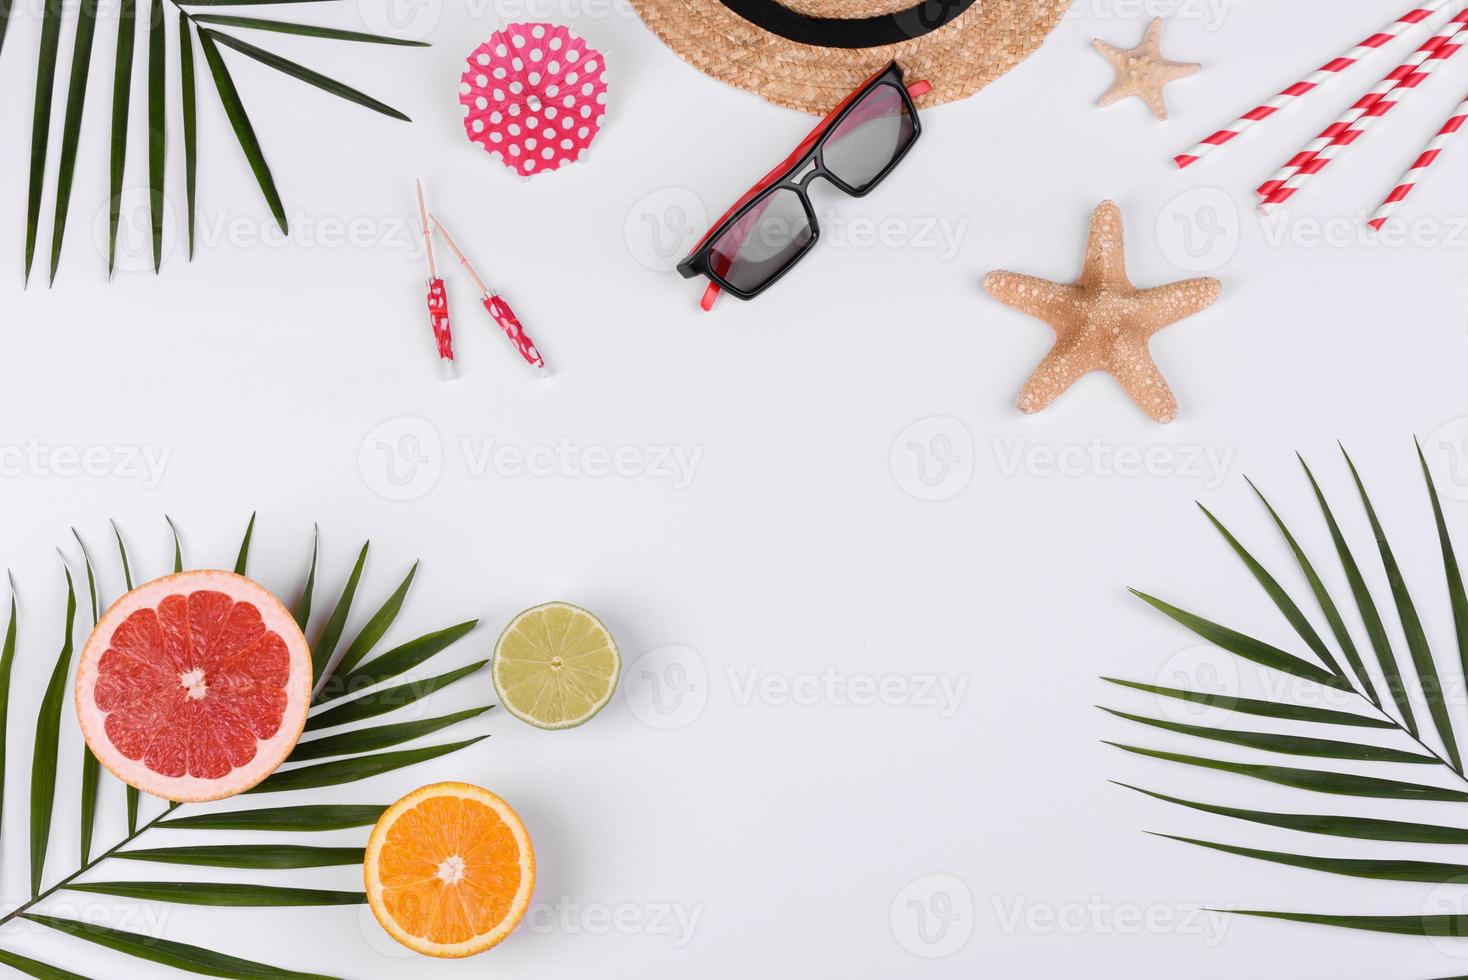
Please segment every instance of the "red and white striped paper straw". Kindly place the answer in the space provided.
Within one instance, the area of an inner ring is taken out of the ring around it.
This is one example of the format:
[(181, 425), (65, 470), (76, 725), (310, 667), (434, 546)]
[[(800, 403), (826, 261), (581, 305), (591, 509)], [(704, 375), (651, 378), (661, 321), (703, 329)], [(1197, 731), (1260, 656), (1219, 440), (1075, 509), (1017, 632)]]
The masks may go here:
[(1468, 122), (1468, 100), (1464, 100), (1403, 177), (1396, 187), (1374, 215), (1369, 224), (1374, 230), (1381, 230), (1396, 209), (1413, 191), (1423, 175), (1439, 158), (1451, 140)]
[(1386, 46), (1408, 29), (1421, 23), (1448, 5), (1453, 0), (1431, 0), (1408, 11), (1394, 23), (1364, 40), (1353, 49), (1329, 62), (1305, 79), (1290, 86), (1267, 102), (1253, 109), (1226, 127), (1214, 133), (1186, 152), (1174, 157), (1178, 168), (1185, 168), (1238, 137), (1249, 128), (1282, 110), (1295, 100), (1309, 93), (1333, 77), (1345, 71), (1373, 52)]
[[(1358, 138), (1372, 119), (1385, 114), (1400, 100), (1391, 96), (1399, 89), (1411, 90), (1420, 85), (1436, 66), (1456, 52), (1461, 45), (1456, 39), (1468, 26), (1468, 3), (1454, 17), (1429, 39), (1405, 62), (1394, 70), (1303, 150), (1298, 153), (1273, 177), (1259, 188), (1260, 195), (1266, 198), (1265, 207), (1274, 206), (1288, 199), (1311, 176), (1323, 169), (1331, 159)], [(1324, 162), (1317, 161), (1319, 156), (1329, 153)]]
[(1324, 147), (1261, 204), (1261, 211), (1266, 212), (1286, 202), (1309, 180), (1325, 170), (1334, 159), (1343, 153), (1360, 138), (1375, 120), (1382, 118), (1430, 76), (1435, 67), (1454, 55), (1462, 47), (1464, 34), (1460, 33), (1454, 40), (1441, 46), (1417, 71), (1407, 77), (1389, 94), (1385, 96), (1367, 111), (1359, 120)]

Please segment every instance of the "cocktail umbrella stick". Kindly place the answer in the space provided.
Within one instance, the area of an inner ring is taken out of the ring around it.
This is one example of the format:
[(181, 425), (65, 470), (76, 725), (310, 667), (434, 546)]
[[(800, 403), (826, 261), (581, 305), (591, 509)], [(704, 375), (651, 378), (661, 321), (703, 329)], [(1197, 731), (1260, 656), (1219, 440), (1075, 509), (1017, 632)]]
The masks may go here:
[(436, 216), (430, 215), (433, 225), (481, 292), (484, 307), (514, 345), (526, 362), (538, 369), (544, 377), (548, 374), (544, 359), (507, 302), (494, 290), (489, 287), (471, 265), (455, 241)]
[(453, 379), (456, 375), (452, 343), (452, 334), (445, 287), (443, 281), (437, 274), (431, 234), (421, 180), (416, 180), (416, 188), (425, 252), (429, 273), (427, 288), (427, 306), (444, 379)]

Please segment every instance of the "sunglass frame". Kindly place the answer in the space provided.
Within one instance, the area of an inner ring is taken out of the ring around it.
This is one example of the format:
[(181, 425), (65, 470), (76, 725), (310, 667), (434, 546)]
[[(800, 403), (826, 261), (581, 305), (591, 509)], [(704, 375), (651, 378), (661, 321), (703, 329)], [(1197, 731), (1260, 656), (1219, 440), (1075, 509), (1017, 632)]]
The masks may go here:
[[(706, 276), (723, 290), (740, 299), (751, 299), (770, 288), (799, 263), (820, 238), (820, 229), (808, 191), (810, 183), (822, 176), (848, 196), (859, 198), (871, 193), (897, 166), (921, 136), (921, 125), (916, 107), (905, 83), (900, 65), (895, 62), (868, 79), (822, 121), (790, 156), (748, 192), (708, 231), (691, 252), (676, 268), (684, 278)], [(712, 258), (715, 246), (722, 236), (770, 196), (786, 188), (799, 195), (811, 227), (811, 239), (769, 278), (750, 291), (736, 287), (714, 269)], [(885, 85), (895, 89), (902, 100), (912, 127), (911, 136), (877, 175), (860, 189), (842, 180), (825, 166), (823, 151), (828, 139), (842, 121), (878, 88)]]

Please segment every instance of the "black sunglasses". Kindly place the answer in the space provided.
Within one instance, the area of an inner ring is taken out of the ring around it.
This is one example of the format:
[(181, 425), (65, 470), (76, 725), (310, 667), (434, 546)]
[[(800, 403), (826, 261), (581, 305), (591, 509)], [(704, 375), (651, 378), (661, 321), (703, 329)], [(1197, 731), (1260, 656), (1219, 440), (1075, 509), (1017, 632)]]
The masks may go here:
[(928, 81), (905, 85), (901, 68), (894, 62), (868, 79), (829, 114), (786, 159), (742, 197), (711, 229), (677, 268), (685, 278), (705, 275), (710, 281), (700, 305), (708, 311), (722, 289), (746, 301), (758, 295), (787, 273), (819, 239), (819, 227), (807, 188), (820, 176), (848, 195), (860, 198), (873, 190), (897, 165), (922, 133), (913, 99), (932, 89)]

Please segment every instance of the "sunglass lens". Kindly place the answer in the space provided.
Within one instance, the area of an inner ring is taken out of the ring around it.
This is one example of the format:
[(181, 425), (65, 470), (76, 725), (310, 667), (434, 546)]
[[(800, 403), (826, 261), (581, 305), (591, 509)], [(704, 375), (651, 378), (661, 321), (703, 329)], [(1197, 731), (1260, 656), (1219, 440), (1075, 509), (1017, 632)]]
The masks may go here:
[(821, 156), (827, 170), (839, 180), (858, 193), (866, 190), (913, 139), (915, 130), (903, 96), (894, 85), (882, 84), (873, 89), (848, 111), (826, 139)]
[(712, 269), (726, 284), (741, 292), (752, 292), (771, 281), (793, 262), (809, 245), (813, 237), (813, 230), (800, 195), (789, 188), (779, 188), (759, 200), (712, 244), (710, 258)]

